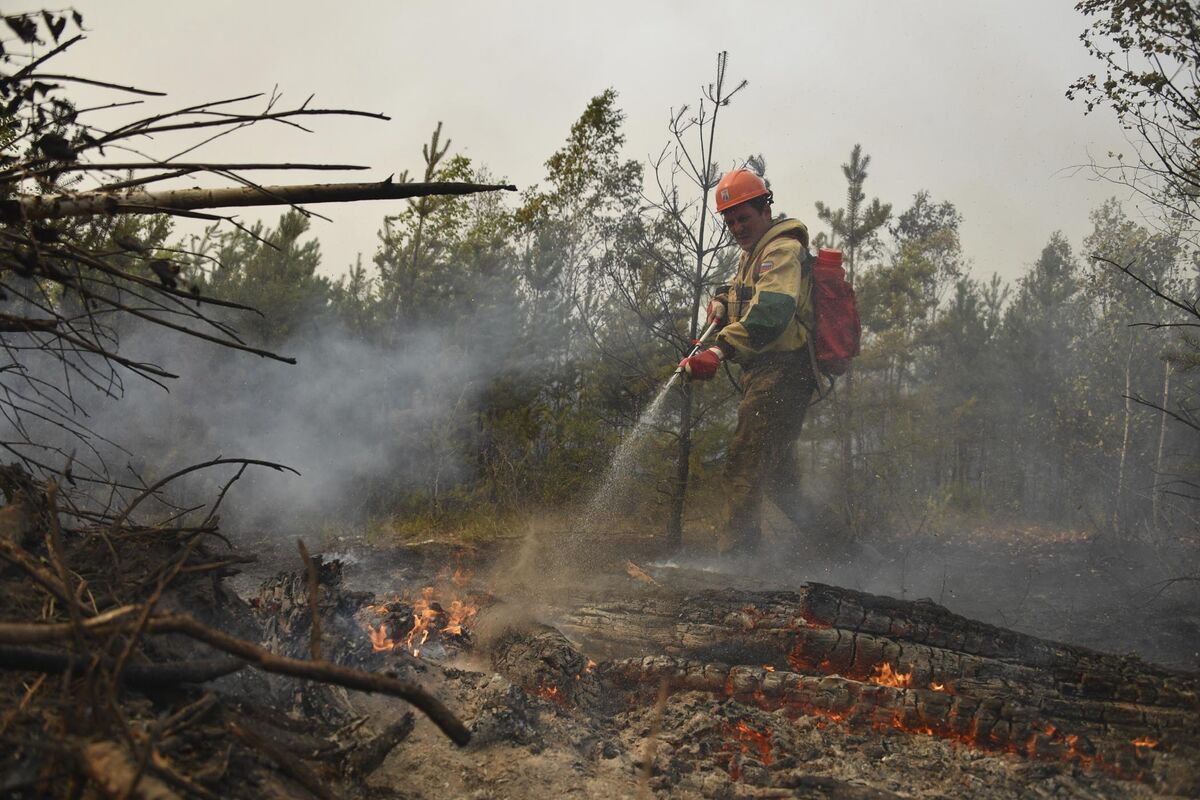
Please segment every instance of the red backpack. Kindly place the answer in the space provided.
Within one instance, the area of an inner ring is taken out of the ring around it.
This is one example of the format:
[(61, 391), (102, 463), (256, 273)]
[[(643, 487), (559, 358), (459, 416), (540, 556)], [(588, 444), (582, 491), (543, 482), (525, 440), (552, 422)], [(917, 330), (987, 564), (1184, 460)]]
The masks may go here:
[(809, 261), (814, 312), (814, 324), (810, 334), (817, 368), (827, 376), (840, 376), (846, 372), (852, 359), (860, 353), (861, 326), (854, 290), (846, 279), (840, 250), (821, 247), (817, 256)]

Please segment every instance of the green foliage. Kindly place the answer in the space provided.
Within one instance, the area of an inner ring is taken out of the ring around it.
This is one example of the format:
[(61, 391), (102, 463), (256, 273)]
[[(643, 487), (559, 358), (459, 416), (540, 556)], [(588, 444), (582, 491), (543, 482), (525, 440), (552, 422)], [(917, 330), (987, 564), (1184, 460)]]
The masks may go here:
[[(463, 537), (505, 535), (512, 519), (533, 509), (580, 502), (603, 476), (610, 454), (694, 336), (702, 299), (737, 260), (711, 219), (700, 213), (708, 189), (689, 194), (666, 180), (662, 198), (643, 196), (641, 166), (623, 158), (622, 114), (611, 89), (592, 99), (546, 166), (546, 178), (509, 209), (497, 195), (420, 199), (384, 220), (370, 266), (358, 260), (336, 284), (319, 275), (320, 249), (300, 214), (285, 214), (275, 228), (208, 236), (180, 277), (204, 291), (257, 307), (266, 315), (250, 335), (274, 343), (333, 320), (357, 339), (400, 352), (421, 353), (432, 341), (476, 369), (461, 385), (435, 397), (445, 413), (415, 433), (397, 398), (374, 397), (381, 446), (401, 440), (419, 448), (428, 469), (417, 480), (382, 474), (362, 486), (362, 507), (381, 538), (405, 537), (435, 526)], [(844, 208), (817, 205), (829, 243), (843, 246), (853, 267), (867, 337), (852, 378), (811, 411), (802, 446), (816, 481), (832, 486), (829, 502), (857, 532), (910, 532), (975, 515), (1012, 516), (1041, 522), (1110, 524), (1123, 531), (1155, 521), (1153, 475), (1192, 480), (1198, 466), (1176, 433), (1162, 433), (1163, 416), (1123, 396), (1157, 397), (1164, 383), (1164, 356), (1180, 370), (1172, 389), (1185, 404), (1196, 396), (1183, 369), (1200, 363), (1170, 330), (1147, 334), (1131, 324), (1178, 321), (1178, 309), (1148, 293), (1130, 292), (1126, 275), (1081, 256), (1057, 233), (1014, 285), (969, 276), (960, 236), (963, 219), (954, 204), (919, 190), (901, 213), (865, 192), (870, 159), (856, 145), (843, 169), (848, 189)], [(676, 396), (672, 423), (647, 450), (636, 507), (667, 520), (679, 498), (678, 475), (719, 497), (719, 472), (736, 398), (720, 381)], [(1155, 285), (1182, 292), (1196, 272), (1181, 228), (1150, 231), (1127, 217), (1115, 201), (1097, 208), (1082, 251), (1136, 264)], [(423, 180), (489, 181), (485, 171), (451, 149), (439, 125), (423, 150)], [(97, 228), (94, 236), (121, 238), (168, 259), (166, 220), (127, 230)], [(129, 256), (129, 269), (144, 269), (144, 259)]]
[(277, 226), (268, 230), (260, 222), (247, 229), (211, 234), (209, 241), (200, 243), (199, 253), (216, 261), (216, 266), (206, 268), (203, 257), (193, 263), (200, 291), (257, 309), (263, 315), (242, 320), (248, 334), (273, 347), (302, 332), (312, 332), (329, 311), (332, 293), (331, 281), (317, 272), (321, 262), (320, 246), (316, 239), (303, 240), (311, 227), (308, 218), (298, 211), (288, 211), (281, 216)]
[(841, 166), (847, 182), (846, 207), (835, 210), (821, 201), (816, 202), (818, 217), (829, 225), (831, 233), (827, 238), (822, 232), (814, 240), (814, 247), (838, 247), (845, 251), (848, 275), (853, 283), (858, 256), (875, 242), (877, 233), (887, 222), (891, 215), (891, 204), (881, 203), (877, 197), (867, 203), (863, 187), (868, 176), (867, 169), (870, 164), (870, 156), (863, 155), (861, 145), (856, 143), (852, 149), (849, 162)]
[(1196, 136), (1200, 104), (1200, 12), (1194, 0), (1081, 0), (1075, 7), (1092, 21), (1080, 38), (1089, 53), (1099, 62), (1102, 71), (1076, 79), (1067, 92), (1068, 98), (1084, 100), (1088, 114), (1100, 106), (1110, 108), (1133, 142), (1136, 164), (1126, 164), (1120, 155), (1116, 164), (1099, 168), (1102, 173), (1152, 198), (1166, 221), (1185, 219), (1193, 237), (1197, 230), (1197, 199), (1200, 195), (1200, 137)]

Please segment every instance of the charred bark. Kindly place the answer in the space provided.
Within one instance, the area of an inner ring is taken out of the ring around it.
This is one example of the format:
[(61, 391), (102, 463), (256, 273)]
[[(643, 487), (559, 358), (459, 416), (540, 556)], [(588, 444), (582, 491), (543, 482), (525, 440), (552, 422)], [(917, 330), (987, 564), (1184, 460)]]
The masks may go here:
[(565, 614), (560, 628), (592, 653), (610, 660), (602, 667), (602, 679), (641, 692), (645, 701), (664, 680), (673, 690), (702, 691), (794, 715), (813, 715), (880, 730), (902, 730), (1035, 758), (1058, 758), (1128, 778), (1173, 775), (1173, 791), (1200, 791), (1200, 777), (1193, 768), (1200, 750), (1200, 676), (1163, 669), (1134, 657), (1110, 655), (1045, 640), (967, 619), (931, 602), (906, 602), (813, 583), (795, 592), (710, 591), (687, 595), (660, 591), (617, 603), (595, 603)]
[(550, 626), (532, 625), (519, 630), (511, 630), (501, 637), (492, 649), (492, 664), (497, 671), (529, 693), (571, 708), (594, 708), (600, 700), (602, 689), (593, 671), (595, 664), (572, 645), (562, 633)]

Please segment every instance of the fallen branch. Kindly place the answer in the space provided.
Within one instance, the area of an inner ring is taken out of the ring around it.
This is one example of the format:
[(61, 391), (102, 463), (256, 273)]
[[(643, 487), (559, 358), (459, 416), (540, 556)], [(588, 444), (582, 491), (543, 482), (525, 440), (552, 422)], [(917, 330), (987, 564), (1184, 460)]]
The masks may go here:
[(503, 184), (481, 184), (453, 182), (415, 183), (394, 183), (390, 179), (382, 182), (359, 183), (234, 187), (215, 189), (185, 189), (157, 192), (136, 191), (127, 193), (93, 192), (75, 194), (23, 195), (0, 201), (0, 223), (120, 214), (152, 214), (203, 209), (274, 205), (286, 205), (410, 198), (438, 195), (462, 195), (499, 190), (516, 191), (516, 186)]
[(426, 715), (456, 744), (463, 746), (470, 742), (471, 734), (457, 717), (436, 698), (419, 685), (387, 675), (366, 672), (325, 661), (307, 661), (274, 654), (264, 648), (207, 626), (189, 616), (178, 614), (168, 614), (150, 619), (148, 630), (153, 633), (179, 633), (204, 642), (218, 649), (244, 659), (263, 671), (303, 678), (365, 692), (383, 694), (404, 699)]
[[(169, 688), (186, 683), (204, 683), (241, 670), (247, 665), (245, 661), (235, 656), (149, 664), (125, 664), (116, 678), (126, 685), (141, 689)], [(91, 660), (79, 657), (71, 653), (40, 648), (0, 644), (0, 669), (55, 674), (85, 672), (91, 665)]]
[(355, 750), (346, 763), (345, 770), (349, 775), (368, 775), (376, 770), (393, 750), (397, 746), (409, 736), (414, 728), (415, 722), (413, 714), (409, 712), (396, 722), (390, 725), (381, 733), (365, 744)]
[(250, 747), (260, 752), (276, 765), (283, 773), (298, 783), (312, 795), (323, 800), (335, 800), (335, 797), (308, 765), (267, 738), (235, 722), (231, 722), (228, 727), (231, 733)]
[[(325, 661), (307, 661), (277, 655), (257, 645), (205, 625), (191, 617), (179, 614), (167, 614), (150, 618), (145, 629), (151, 634), (174, 633), (183, 634), (243, 660), (263, 671), (337, 685), (364, 692), (382, 694), (403, 699), (424, 713), (453, 743), (463, 746), (470, 742), (471, 734), (459, 719), (439, 700), (417, 684), (386, 675), (362, 671)], [(0, 623), (0, 644), (32, 644), (58, 642), (71, 636), (74, 629), (70, 623)], [(84, 632), (92, 636), (108, 632), (119, 623), (124, 625), (140, 606), (122, 606), (81, 622)]]

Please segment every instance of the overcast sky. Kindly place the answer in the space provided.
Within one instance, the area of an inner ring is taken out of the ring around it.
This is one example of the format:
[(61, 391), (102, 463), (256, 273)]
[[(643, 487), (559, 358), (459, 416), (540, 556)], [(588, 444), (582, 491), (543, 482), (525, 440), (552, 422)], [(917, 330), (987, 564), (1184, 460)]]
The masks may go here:
[[(873, 159), (866, 191), (902, 210), (920, 188), (957, 205), (964, 217), (963, 244), (977, 274), (1014, 278), (1035, 259), (1053, 230), (1062, 229), (1077, 247), (1089, 227), (1088, 212), (1118, 190), (1071, 168), (1125, 146), (1115, 123), (1105, 111), (1085, 118), (1082, 105), (1064, 99), (1070, 81), (1096, 69), (1077, 39), (1086, 24), (1069, 3), (1044, 0), (974, 1), (710, 2), (706, 0), (607, 2), (400, 2), (155, 2), (151, 0), (79, 0), (89, 36), (57, 63), (92, 76), (169, 92), (171, 106), (278, 88), (294, 104), (315, 93), (314, 103), (387, 113), (392, 121), (318, 119), (310, 136), (278, 126), (215, 142), (204, 151), (212, 159), (272, 159), (362, 163), (375, 169), (348, 181), (422, 169), (420, 149), (439, 119), (458, 151), (523, 188), (543, 179), (545, 159), (559, 146), (590, 98), (611, 86), (626, 116), (627, 156), (644, 160), (666, 143), (669, 108), (698, 100), (700, 87), (713, 79), (717, 51), (730, 52), (729, 78), (750, 83), (727, 109), (718, 133), (716, 159), (730, 166), (751, 152), (765, 155), (779, 207), (819, 230), (813, 202), (843, 205), (845, 186), (840, 167), (857, 141)], [(326, 273), (341, 274), (360, 251), (369, 263), (381, 219), (401, 205), (378, 202), (314, 208), (335, 220), (313, 223), (323, 247)]]

